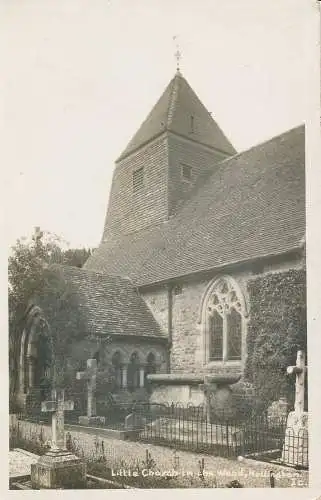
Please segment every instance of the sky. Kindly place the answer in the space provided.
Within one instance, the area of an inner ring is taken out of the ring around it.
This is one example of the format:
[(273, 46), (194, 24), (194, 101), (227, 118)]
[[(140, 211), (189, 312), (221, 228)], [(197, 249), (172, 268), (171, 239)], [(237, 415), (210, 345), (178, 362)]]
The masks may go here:
[(5, 47), (2, 84), (4, 92), (4, 142), (1, 147), (5, 154), (4, 188), (6, 201), (5, 228), (9, 246), (22, 236), (31, 234), (35, 225), (58, 235), (74, 247), (97, 247), (101, 238), (115, 161), (136, 131), (173, 76), (176, 68), (174, 35), (178, 37), (182, 54), (181, 67), (182, 73), (238, 151), (245, 150), (304, 122), (306, 118), (307, 73), (305, 36), (310, 13), (305, 0), (223, 0), (63, 0), (3, 0), (1, 6), (1, 29)]

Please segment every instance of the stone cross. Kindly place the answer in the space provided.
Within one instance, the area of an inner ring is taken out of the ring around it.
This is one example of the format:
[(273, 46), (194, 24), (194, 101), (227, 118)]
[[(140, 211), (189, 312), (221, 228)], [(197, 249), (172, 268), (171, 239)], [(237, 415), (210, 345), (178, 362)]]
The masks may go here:
[(64, 390), (52, 390), (52, 400), (43, 402), (41, 406), (41, 411), (46, 412), (52, 412), (52, 435), (51, 450), (61, 450), (65, 449), (64, 422), (64, 411), (70, 411), (74, 409), (74, 402), (70, 400), (66, 401), (64, 399)]
[(87, 370), (83, 372), (77, 372), (76, 377), (79, 380), (83, 379), (87, 380), (87, 416), (90, 417), (96, 416), (96, 403), (95, 392), (96, 388), (97, 366), (97, 359), (87, 359)]
[(297, 415), (304, 413), (304, 403), (305, 381), (305, 375), (307, 371), (307, 367), (305, 365), (305, 355), (303, 351), (298, 351), (297, 353), (296, 366), (290, 366), (287, 368), (287, 372), (289, 375), (296, 374), (295, 395), (295, 401), (294, 410)]

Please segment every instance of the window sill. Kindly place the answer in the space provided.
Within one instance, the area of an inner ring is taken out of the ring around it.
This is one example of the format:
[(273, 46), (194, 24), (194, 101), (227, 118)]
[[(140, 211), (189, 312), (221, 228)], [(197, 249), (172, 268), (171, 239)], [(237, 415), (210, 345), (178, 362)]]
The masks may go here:
[(230, 366), (237, 367), (241, 367), (242, 365), (242, 360), (228, 360), (224, 361), (222, 360), (218, 360), (216, 361), (208, 361), (203, 365), (207, 368), (215, 368), (220, 367), (218, 368), (227, 367), (232, 367)]

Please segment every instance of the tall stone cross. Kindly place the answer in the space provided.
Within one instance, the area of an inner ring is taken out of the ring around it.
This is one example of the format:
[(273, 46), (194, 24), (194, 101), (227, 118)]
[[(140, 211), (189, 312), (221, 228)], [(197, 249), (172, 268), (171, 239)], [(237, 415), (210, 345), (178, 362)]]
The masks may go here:
[(41, 406), (41, 411), (46, 412), (52, 412), (52, 435), (51, 450), (65, 450), (64, 422), (64, 411), (70, 411), (74, 409), (74, 402), (70, 400), (66, 401), (64, 399), (64, 390), (52, 390), (52, 400), (43, 402)]
[(298, 351), (297, 353), (296, 366), (290, 366), (287, 368), (287, 372), (289, 375), (296, 374), (295, 395), (295, 401), (294, 410), (297, 415), (303, 414), (304, 410), (304, 403), (305, 381), (305, 375), (307, 371), (307, 367), (305, 364), (305, 355), (303, 351)]
[(96, 399), (95, 394), (96, 388), (97, 366), (97, 359), (87, 359), (87, 367), (86, 371), (82, 372), (77, 372), (76, 377), (78, 380), (85, 379), (87, 382), (87, 416), (92, 417), (96, 416)]

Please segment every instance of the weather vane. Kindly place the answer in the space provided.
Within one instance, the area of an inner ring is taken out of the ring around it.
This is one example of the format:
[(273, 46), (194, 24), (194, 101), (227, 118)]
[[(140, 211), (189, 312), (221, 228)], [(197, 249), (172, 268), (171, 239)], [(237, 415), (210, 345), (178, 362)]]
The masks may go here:
[(177, 68), (177, 72), (181, 71), (180, 70), (180, 61), (182, 57), (182, 54), (180, 50), (179, 44), (177, 40), (177, 35), (173, 36), (173, 41), (176, 41), (176, 51), (174, 55), (176, 59)]

